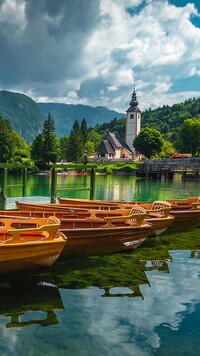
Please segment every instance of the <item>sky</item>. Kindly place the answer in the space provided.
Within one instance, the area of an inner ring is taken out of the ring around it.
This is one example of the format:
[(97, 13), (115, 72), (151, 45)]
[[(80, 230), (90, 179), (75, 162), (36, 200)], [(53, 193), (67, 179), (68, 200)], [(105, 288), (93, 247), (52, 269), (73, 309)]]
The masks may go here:
[(139, 107), (142, 111), (148, 109), (181, 102), (194, 97), (200, 97), (200, 0), (50, 0), (0, 0), (0, 90), (6, 90), (25, 94), (37, 102), (53, 102), (69, 104), (83, 104), (93, 106), (103, 106), (121, 112), (125, 112), (129, 106), (133, 89), (135, 85)]

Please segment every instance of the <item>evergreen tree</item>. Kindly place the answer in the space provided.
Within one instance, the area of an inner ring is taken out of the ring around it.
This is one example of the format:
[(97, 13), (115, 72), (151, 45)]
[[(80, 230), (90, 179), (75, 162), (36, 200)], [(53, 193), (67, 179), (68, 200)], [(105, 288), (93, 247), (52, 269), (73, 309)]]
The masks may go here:
[(60, 138), (60, 160), (67, 159), (68, 157), (69, 141), (69, 137), (67, 136), (63, 136), (65, 137)]
[(31, 148), (31, 158), (36, 161), (43, 161), (44, 145), (44, 138), (43, 134), (40, 133), (40, 134), (36, 136), (36, 137), (32, 143)]
[(76, 120), (73, 125), (69, 138), (68, 158), (68, 160), (76, 163), (79, 162), (81, 162), (84, 152), (84, 145), (82, 131), (79, 122)]
[(56, 136), (55, 132), (55, 128), (54, 121), (50, 114), (48, 114), (48, 116), (46, 120), (44, 122), (43, 132), (44, 142), (43, 159), (44, 161), (48, 166), (49, 168), (50, 162), (55, 163), (60, 153), (59, 142)]
[(85, 144), (87, 140), (88, 134), (87, 124), (85, 119), (84, 117), (81, 123), (81, 128), (83, 140), (84, 145)]

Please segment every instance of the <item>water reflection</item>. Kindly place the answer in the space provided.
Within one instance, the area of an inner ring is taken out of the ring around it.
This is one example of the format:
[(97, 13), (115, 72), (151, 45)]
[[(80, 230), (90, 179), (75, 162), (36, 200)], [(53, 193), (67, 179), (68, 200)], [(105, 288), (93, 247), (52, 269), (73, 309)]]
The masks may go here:
[(119, 288), (101, 287), (99, 288), (104, 290), (104, 294), (102, 294), (102, 297), (124, 297), (135, 298), (139, 298), (137, 297), (144, 299), (144, 298), (141, 292), (140, 287), (139, 285), (138, 285), (127, 288)]
[(18, 328), (30, 326), (36, 324), (43, 326), (55, 325), (59, 323), (56, 315), (55, 310), (64, 310), (64, 308), (59, 291), (50, 273), (40, 275), (31, 275), (25, 278), (21, 275), (14, 275), (4, 276), (2, 281), (0, 283), (0, 315), (3, 316), (9, 317), (10, 321), (6, 322), (5, 326), (8, 328)]
[[(3, 281), (0, 286), (1, 293), (0, 306), (5, 305), (0, 309), (2, 334), (0, 345), (1, 354), (30, 354), (45, 355), (50, 348), (52, 354), (57, 355), (122, 355), (181, 355), (185, 354), (196, 355), (200, 341), (199, 321), (200, 317), (199, 279), (200, 263), (199, 255), (200, 237), (200, 228), (186, 233), (180, 232), (176, 234), (164, 234), (159, 237), (147, 240), (134, 253), (126, 254), (119, 254), (69, 259), (60, 258), (52, 268), (50, 276), (45, 281), (45, 276), (36, 274), (37, 280), (35, 286), (30, 281), (30, 289), (24, 281), (20, 283)], [(51, 281), (58, 286), (59, 290), (48, 285)], [(44, 281), (46, 285), (38, 285), (38, 281)], [(29, 314), (25, 317), (21, 312)], [(33, 326), (28, 328), (22, 326)]]

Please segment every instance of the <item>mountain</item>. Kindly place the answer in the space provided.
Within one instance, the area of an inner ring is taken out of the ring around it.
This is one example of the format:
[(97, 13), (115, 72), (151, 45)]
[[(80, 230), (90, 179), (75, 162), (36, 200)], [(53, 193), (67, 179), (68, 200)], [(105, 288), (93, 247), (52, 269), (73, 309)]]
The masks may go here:
[(125, 113), (121, 113), (111, 110), (110, 110), (105, 107), (97, 106), (99, 107), (93, 107), (85, 105), (77, 104), (79, 105), (62, 104), (58, 103), (38, 103), (39, 108), (46, 118), (49, 112), (54, 119), (55, 125), (56, 133), (58, 137), (62, 137), (69, 134), (71, 130), (73, 124), (76, 119), (80, 122), (85, 118), (88, 127), (92, 127), (98, 124), (101, 124), (105, 122), (109, 122), (115, 118), (119, 119), (120, 118), (125, 117)]
[(41, 131), (43, 127), (44, 117), (37, 105), (31, 98), (27, 96), (22, 94), (5, 91), (0, 91), (0, 115), (3, 118), (8, 120), (15, 131), (16, 131), (24, 138), (27, 143), (32, 142), (36, 135)]

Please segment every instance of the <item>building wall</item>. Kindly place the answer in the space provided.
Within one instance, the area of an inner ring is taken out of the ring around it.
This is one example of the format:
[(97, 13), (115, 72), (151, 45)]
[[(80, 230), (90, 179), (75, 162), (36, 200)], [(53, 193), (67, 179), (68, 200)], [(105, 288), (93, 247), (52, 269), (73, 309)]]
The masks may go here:
[(133, 141), (138, 134), (140, 133), (141, 123), (141, 115), (140, 111), (135, 111), (131, 112), (127, 112), (126, 125), (126, 144), (135, 152), (133, 145)]

